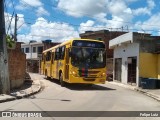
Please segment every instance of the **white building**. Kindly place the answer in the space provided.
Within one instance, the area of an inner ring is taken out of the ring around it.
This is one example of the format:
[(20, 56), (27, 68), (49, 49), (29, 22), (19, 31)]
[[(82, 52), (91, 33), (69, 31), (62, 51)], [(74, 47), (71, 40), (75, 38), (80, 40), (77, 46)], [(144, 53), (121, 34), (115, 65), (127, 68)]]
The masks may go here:
[(29, 43), (21, 44), (21, 48), (22, 50), (26, 55), (26, 59), (34, 59), (38, 60), (42, 53), (44, 45), (42, 42), (31, 42)]
[(21, 49), (26, 55), (26, 64), (27, 72), (32, 72), (37, 73), (41, 71), (39, 71), (40, 69), (40, 61), (41, 59), (44, 46), (45, 45), (41, 42), (31, 41), (28, 43), (21, 44)]
[(120, 36), (116, 38), (109, 41), (109, 48), (114, 49), (113, 66), (114, 70), (113, 71), (113, 79), (117, 81), (121, 82), (125, 84), (129, 84), (139, 86), (139, 79), (140, 77), (149, 78), (158, 78), (158, 74), (157, 66), (158, 62), (153, 62), (156, 61), (160, 61), (158, 58), (158, 55), (160, 54), (155, 54), (156, 50), (156, 46), (158, 43), (157, 37), (155, 36), (150, 36), (150, 34), (135, 33), (131, 32), (132, 33), (127, 33)]
[(42, 54), (43, 50), (45, 50), (49, 48), (58, 44), (60, 43), (52, 43), (51, 40), (46, 40), (42, 42), (31, 41), (28, 43), (21, 44), (21, 48), (22, 50), (26, 55), (26, 67), (28, 72), (33, 72), (37, 73), (40, 72), (40, 63), (42, 58)]

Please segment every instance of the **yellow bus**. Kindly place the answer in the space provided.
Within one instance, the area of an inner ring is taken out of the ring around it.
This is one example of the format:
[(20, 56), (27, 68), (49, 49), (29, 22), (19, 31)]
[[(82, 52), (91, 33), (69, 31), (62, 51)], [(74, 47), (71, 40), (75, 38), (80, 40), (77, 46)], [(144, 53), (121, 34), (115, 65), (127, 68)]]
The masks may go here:
[(60, 82), (62, 87), (63, 85), (64, 87), (65, 83), (81, 83), (90, 85), (95, 84), (105, 84), (106, 78), (106, 53), (105, 46), (104, 42), (100, 41), (101, 40), (83, 39), (74, 39), (67, 41), (53, 47), (44, 51), (43, 51), (42, 55), (41, 70), (44, 75), (48, 78), (58, 79)]

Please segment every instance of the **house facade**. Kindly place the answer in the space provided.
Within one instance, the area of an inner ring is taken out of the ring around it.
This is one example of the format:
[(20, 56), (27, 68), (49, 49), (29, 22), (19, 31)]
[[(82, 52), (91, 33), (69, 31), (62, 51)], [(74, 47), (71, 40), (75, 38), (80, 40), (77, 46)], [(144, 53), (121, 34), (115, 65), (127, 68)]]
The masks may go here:
[(140, 79), (143, 78), (149, 78), (160, 79), (160, 53), (160, 49), (159, 45), (160, 41), (159, 37), (155, 36), (151, 36), (150, 34), (146, 34), (136, 33), (130, 32), (113, 39), (109, 42), (109, 47), (113, 49), (114, 49), (113, 60), (113, 79), (115, 80), (123, 83), (126, 84), (136, 85), (138, 87), (140, 84)]
[(40, 73), (40, 68), (42, 56), (42, 52), (47, 49), (56, 45), (60, 43), (54, 43), (50, 41), (52, 40), (46, 40), (41, 42), (31, 41), (28, 43), (21, 44), (21, 49), (26, 55), (26, 70), (27, 72)]

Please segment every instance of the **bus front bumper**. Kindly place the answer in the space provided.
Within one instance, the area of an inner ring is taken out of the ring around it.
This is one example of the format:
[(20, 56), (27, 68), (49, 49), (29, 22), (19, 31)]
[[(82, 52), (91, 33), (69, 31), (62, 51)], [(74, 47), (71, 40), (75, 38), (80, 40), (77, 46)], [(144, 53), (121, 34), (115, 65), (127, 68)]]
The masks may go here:
[(67, 81), (65, 82), (72, 83), (78, 83), (91, 84), (105, 84), (106, 78), (106, 76), (102, 77), (77, 77), (72, 75), (68, 76), (71, 78)]

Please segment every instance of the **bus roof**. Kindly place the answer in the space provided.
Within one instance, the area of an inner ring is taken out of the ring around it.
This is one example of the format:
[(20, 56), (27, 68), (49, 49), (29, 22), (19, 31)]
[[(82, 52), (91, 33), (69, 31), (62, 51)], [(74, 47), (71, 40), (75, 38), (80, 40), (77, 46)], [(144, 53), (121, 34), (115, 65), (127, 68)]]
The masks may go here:
[(99, 42), (103, 42), (103, 41), (92, 39), (85, 39), (77, 38), (75, 39), (68, 40), (64, 42), (62, 42), (62, 43), (52, 47), (48, 49), (43, 51), (43, 53), (53, 50), (55, 48), (65, 45), (69, 43), (71, 43), (75, 40), (84, 40), (85, 41), (86, 40)]

